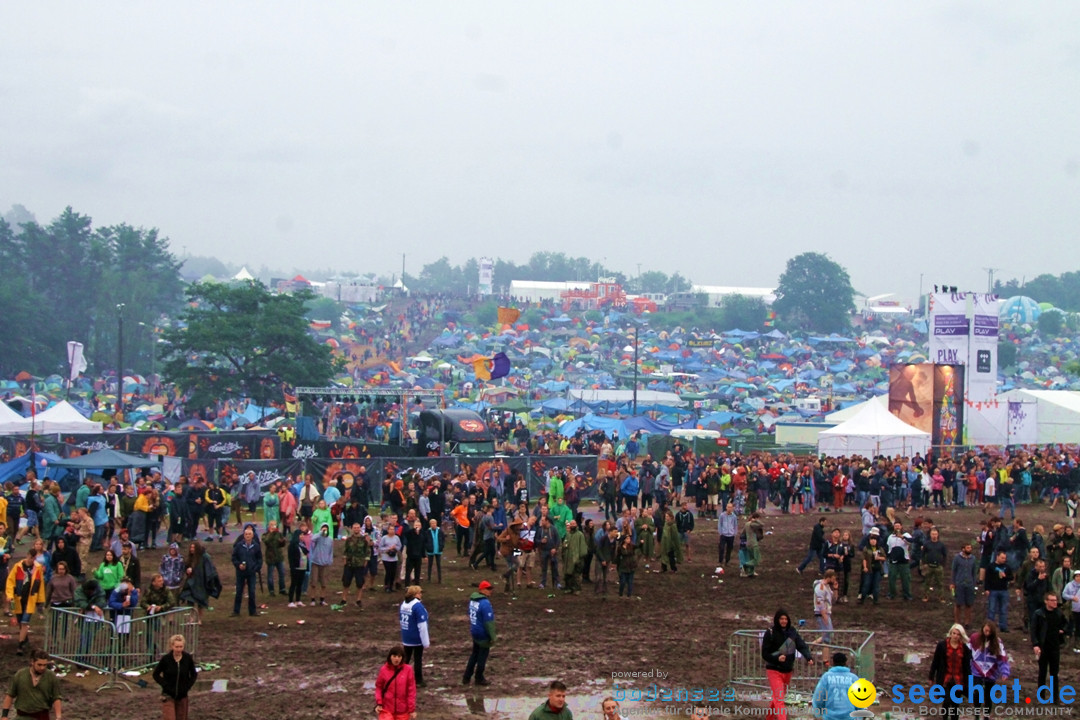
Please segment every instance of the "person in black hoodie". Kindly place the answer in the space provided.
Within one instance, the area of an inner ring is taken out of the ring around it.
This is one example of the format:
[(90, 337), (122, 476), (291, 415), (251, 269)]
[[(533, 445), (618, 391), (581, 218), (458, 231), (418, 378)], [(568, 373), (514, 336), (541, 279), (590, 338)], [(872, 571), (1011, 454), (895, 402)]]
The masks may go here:
[[(421, 573), (422, 561), (425, 551), (425, 540), (421, 522), (416, 519), (411, 526), (405, 528), (401, 535), (405, 550), (405, 576), (404, 581), (406, 585), (414, 584), (419, 585), (421, 581)], [(415, 575), (415, 581), (411, 580)]]
[(289, 607), (303, 607), (302, 598), (303, 585), (307, 568), (307, 558), (308, 550), (306, 544), (302, 541), (301, 536), (308, 526), (305, 519), (291, 534), (287, 549), (287, 556), (290, 573), (290, 582), (288, 595)]
[(195, 683), (197, 676), (197, 671), (192, 655), (185, 651), (185, 638), (181, 635), (175, 635), (170, 638), (170, 651), (159, 660), (152, 674), (153, 680), (161, 686), (163, 716), (166, 720), (188, 717), (188, 694)]
[(819, 574), (823, 574), (825, 569), (825, 556), (823, 552), (826, 545), (825, 530), (826, 518), (822, 515), (818, 522), (813, 528), (807, 555), (795, 571), (800, 574), (813, 561), (817, 561), (819, 569)]
[(441, 527), (445, 515), (446, 507), (446, 496), (440, 480), (434, 479), (429, 493), (430, 517), (436, 519)]
[(810, 650), (793, 626), (788, 612), (781, 608), (776, 611), (772, 628), (765, 633), (762, 642), (761, 651), (766, 667), (766, 672), (771, 690), (770, 706), (773, 720), (786, 720), (786, 709), (784, 701), (791, 679), (797, 652), (806, 658), (809, 664), (813, 664)]

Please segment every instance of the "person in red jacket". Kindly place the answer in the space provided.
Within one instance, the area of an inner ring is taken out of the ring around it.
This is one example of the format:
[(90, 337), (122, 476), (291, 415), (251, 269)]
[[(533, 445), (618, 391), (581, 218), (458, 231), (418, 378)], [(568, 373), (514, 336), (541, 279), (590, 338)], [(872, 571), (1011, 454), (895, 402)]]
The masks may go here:
[(404, 648), (400, 645), (395, 645), (389, 650), (386, 662), (380, 669), (375, 684), (376, 712), (379, 720), (416, 720), (416, 683), (412, 666), (404, 662)]

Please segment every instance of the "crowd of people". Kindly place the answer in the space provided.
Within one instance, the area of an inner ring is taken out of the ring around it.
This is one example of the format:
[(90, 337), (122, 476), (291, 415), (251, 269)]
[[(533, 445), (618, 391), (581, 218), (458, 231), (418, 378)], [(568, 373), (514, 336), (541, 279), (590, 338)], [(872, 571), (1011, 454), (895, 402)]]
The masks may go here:
[[(641, 564), (658, 563), (661, 572), (677, 573), (690, 554), (690, 536), (708, 521), (716, 523), (718, 565), (738, 563), (742, 578), (755, 579), (762, 563), (763, 513), (858, 512), (861, 533), (829, 524), (829, 515), (817, 515), (799, 572), (818, 571), (813, 593), (814, 612), (826, 643), (833, 629), (833, 605), (849, 602), (878, 604), (880, 598), (953, 604), (958, 630), (974, 629), (983, 650), (972, 650), (985, 677), (1007, 677), (1009, 667), (985, 665), (1012, 625), (1020, 624), (1032, 639), (1041, 681), (1058, 674), (1061, 648), (1080, 648), (1080, 567), (1073, 571), (1077, 549), (1074, 499), (1065, 481), (1076, 470), (1071, 455), (1054, 449), (1000, 457), (972, 454), (957, 458), (805, 458), (727, 453), (699, 457), (679, 444), (656, 461), (646, 453), (637, 463), (607, 440), (598, 454), (613, 461), (614, 471), (599, 473), (597, 518), (581, 512), (582, 482), (569, 468), (547, 475), (541, 496), (532, 499), (523, 476), (480, 477), (464, 464), (460, 475), (385, 477), (382, 508), (369, 505), (369, 479), (362, 471), (348, 488), (341, 481), (321, 487), (312, 475), (258, 489), (227, 487), (200, 478), (169, 484), (153, 471), (127, 482), (90, 478), (65, 499), (56, 483), (29, 475), (25, 495), (13, 486), (4, 495), (2, 563), (8, 608), (20, 627), (19, 653), (28, 652), (28, 624), (47, 607), (64, 607), (113, 619), (139, 608), (150, 614), (187, 604), (202, 612), (224, 587), (205, 544), (230, 539), (235, 591), (232, 615), (257, 615), (261, 582), (290, 609), (327, 606), (342, 591), (334, 609), (363, 611), (363, 591), (402, 592), (400, 654), (388, 654), (389, 680), (383, 684), (387, 708), (409, 707), (409, 683), (423, 687), (422, 657), (430, 641), (421, 583), (441, 583), (443, 555), (453, 554), (474, 569), (498, 573), (507, 594), (534, 587), (579, 595), (588, 583), (593, 595), (626, 597), (635, 597), (635, 574)], [(487, 654), (497, 639), (491, 596), (496, 587), (485, 578), (469, 599), (471, 651), (462, 682), (487, 685)], [(979, 506), (985, 514), (982, 532), (954, 553), (947, 552), (934, 520), (940, 506)], [(1061, 511), (1063, 523), (1027, 529), (1015, 509), (1042, 500)], [(977, 593), (987, 597), (987, 621), (972, 625)], [(972, 492), (964, 477), (984, 482)], [(1012, 594), (1020, 607), (1009, 613)]]

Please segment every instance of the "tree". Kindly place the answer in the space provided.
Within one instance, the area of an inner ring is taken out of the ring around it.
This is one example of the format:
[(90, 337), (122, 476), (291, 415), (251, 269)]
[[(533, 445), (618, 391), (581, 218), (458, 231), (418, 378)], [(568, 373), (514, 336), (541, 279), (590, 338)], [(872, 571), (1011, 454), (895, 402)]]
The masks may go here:
[(188, 287), (187, 296), (190, 306), (181, 313), (178, 325), (164, 331), (163, 376), (188, 394), (191, 405), (201, 407), (225, 397), (248, 397), (261, 405), (281, 397), (282, 387), (325, 385), (332, 377), (337, 365), (328, 346), (317, 342), (308, 332), (304, 305), (315, 296), (309, 291), (287, 294), (273, 294), (259, 281), (237, 284), (198, 283)]
[(1004, 340), (1000, 340), (998, 344), (998, 363), (1000, 368), (1008, 368), (1013, 366), (1017, 363), (1018, 351), (1017, 346), (1011, 342)]
[(1040, 336), (1047, 338), (1057, 337), (1061, 333), (1064, 323), (1064, 318), (1062, 313), (1057, 311), (1043, 311), (1040, 315), (1036, 323)]
[(745, 330), (757, 330), (762, 327), (767, 317), (767, 309), (763, 300), (759, 297), (752, 297), (741, 295), (728, 295), (723, 298), (720, 307), (723, 314), (723, 329), (728, 330), (737, 328)]
[(819, 332), (841, 332), (850, 328), (850, 314), (855, 310), (853, 290), (847, 270), (824, 254), (809, 251), (788, 260), (784, 273), (779, 278), (773, 309), (789, 327)]
[(305, 316), (308, 320), (315, 321), (329, 321), (333, 330), (340, 330), (341, 324), (341, 308), (338, 302), (328, 297), (315, 297), (305, 303)]

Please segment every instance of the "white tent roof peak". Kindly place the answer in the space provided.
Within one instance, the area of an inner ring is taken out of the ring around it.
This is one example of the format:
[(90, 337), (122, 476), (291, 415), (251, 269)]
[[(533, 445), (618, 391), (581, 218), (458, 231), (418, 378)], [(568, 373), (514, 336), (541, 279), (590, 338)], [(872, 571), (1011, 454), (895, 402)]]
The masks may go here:
[(892, 455), (900, 454), (908, 456), (929, 451), (931, 435), (908, 424), (893, 415), (880, 402), (868, 402), (855, 416), (835, 427), (822, 431), (819, 435), (818, 444), (819, 452), (834, 456), (855, 454), (865, 456)]
[(253, 275), (249, 272), (245, 265), (239, 272), (234, 275), (232, 279), (238, 281), (249, 281), (255, 279)]

